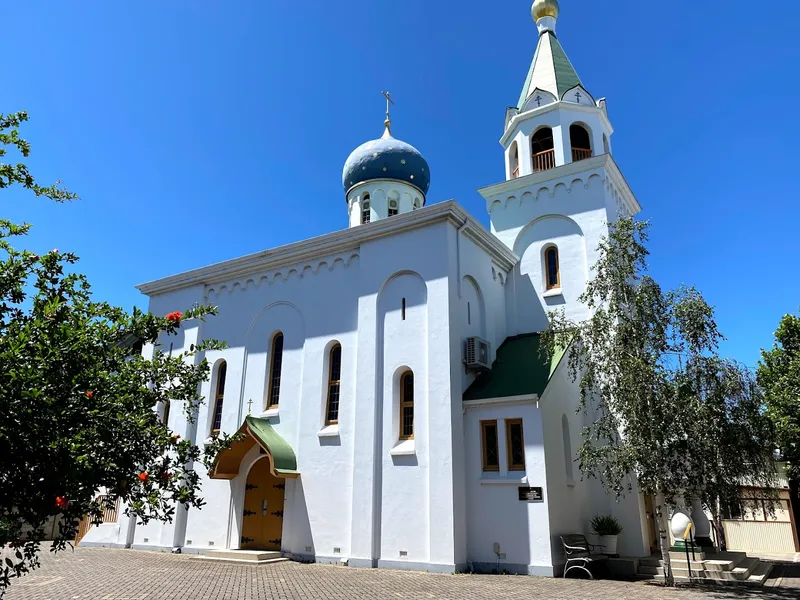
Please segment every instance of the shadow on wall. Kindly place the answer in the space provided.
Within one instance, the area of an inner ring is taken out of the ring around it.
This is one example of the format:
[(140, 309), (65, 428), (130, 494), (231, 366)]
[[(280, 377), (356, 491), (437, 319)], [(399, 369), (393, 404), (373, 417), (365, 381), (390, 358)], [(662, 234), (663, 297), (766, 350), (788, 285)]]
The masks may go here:
[[(520, 265), (515, 266), (516, 288), (516, 305), (515, 322), (516, 330), (514, 334), (520, 334), (537, 332), (545, 330), (548, 326), (549, 320), (547, 313), (551, 308), (544, 305), (530, 277), (520, 273)], [(563, 297), (553, 297), (554, 301), (560, 299), (563, 303)], [(512, 335), (510, 330), (508, 335)]]
[(291, 500), (291, 512), (286, 516), (290, 517), (284, 520), (282, 537), (285, 541), (288, 537), (288, 544), (284, 544), (284, 548), (288, 547), (296, 560), (312, 562), (316, 554), (316, 545), (314, 540), (301, 476), (286, 482), (292, 482), (287, 485), (287, 501)]

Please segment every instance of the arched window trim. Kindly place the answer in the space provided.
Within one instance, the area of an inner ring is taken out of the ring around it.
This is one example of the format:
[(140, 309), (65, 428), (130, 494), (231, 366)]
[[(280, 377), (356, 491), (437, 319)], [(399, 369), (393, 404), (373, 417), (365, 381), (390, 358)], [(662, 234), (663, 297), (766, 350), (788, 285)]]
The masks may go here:
[(361, 204), (361, 223), (364, 224), (370, 223), (371, 219), (371, 214), (370, 195), (367, 193), (365, 193), (362, 199)]
[[(399, 385), (400, 396), (399, 409), (399, 440), (409, 440), (414, 439), (414, 375), (411, 370), (407, 370), (400, 376)], [(411, 418), (406, 419), (407, 416)]]
[[(560, 259), (558, 247), (553, 244), (545, 246), (543, 253), (543, 267), (546, 290), (558, 289), (561, 287), (560, 274)], [(549, 256), (551, 252), (555, 254), (555, 280), (554, 283), (551, 279), (550, 265)]]
[(224, 403), (224, 393), (226, 381), (227, 369), (227, 363), (223, 361), (217, 366), (217, 371), (215, 391), (214, 411), (212, 415), (211, 433), (215, 434), (220, 432), (221, 428), (222, 415)]
[(325, 422), (326, 426), (338, 424), (339, 420), (341, 373), (342, 348), (339, 343), (335, 343), (328, 355), (328, 385), (326, 411), (326, 418)]
[[(591, 158), (594, 154), (593, 149), (591, 128), (583, 122), (576, 121), (570, 124), (569, 132), (572, 161), (574, 162)], [(589, 143), (585, 145), (589, 147), (576, 146), (573, 140), (573, 128), (581, 128), (585, 133)]]
[(273, 336), (270, 357), (269, 386), (267, 404), (267, 409), (275, 408), (279, 407), (282, 367), (282, 363), (284, 346), (284, 336), (282, 332), (278, 332)]

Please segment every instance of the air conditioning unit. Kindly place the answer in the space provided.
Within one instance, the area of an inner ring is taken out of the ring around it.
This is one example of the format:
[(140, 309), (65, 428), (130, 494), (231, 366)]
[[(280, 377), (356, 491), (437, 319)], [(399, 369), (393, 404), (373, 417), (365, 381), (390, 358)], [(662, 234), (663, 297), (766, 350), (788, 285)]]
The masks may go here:
[(465, 353), (464, 364), (468, 370), (486, 370), (490, 369), (490, 347), (489, 342), (479, 337), (474, 336), (466, 338), (465, 345)]

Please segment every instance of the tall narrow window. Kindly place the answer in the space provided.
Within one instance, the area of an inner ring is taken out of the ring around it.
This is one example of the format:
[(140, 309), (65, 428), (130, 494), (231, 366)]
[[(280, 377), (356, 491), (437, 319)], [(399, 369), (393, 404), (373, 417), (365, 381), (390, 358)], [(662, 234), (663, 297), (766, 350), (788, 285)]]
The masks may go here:
[(329, 363), (329, 372), (328, 393), (326, 417), (326, 425), (338, 424), (340, 393), (341, 365), (341, 345), (337, 344), (330, 350)]
[(398, 214), (398, 204), (396, 200), (391, 200), (389, 204), (388, 213), (388, 217), (395, 216)]
[(284, 344), (284, 337), (282, 333), (278, 332), (273, 339), (270, 372), (268, 402), (268, 408), (277, 407), (279, 403), (281, 381), (282, 359)]
[(414, 377), (412, 371), (407, 371), (400, 377), (400, 439), (414, 439)]
[(471, 307), (470, 302), (467, 302), (467, 309), (468, 325), (471, 324)]
[(406, 320), (406, 298), (402, 298), (401, 307), (401, 317), (403, 321)]
[(223, 407), (224, 393), (226, 378), (227, 367), (226, 362), (222, 362), (218, 368), (213, 420), (212, 425), (212, 433), (217, 433), (220, 431), (223, 411)]
[(371, 219), (371, 215), (370, 198), (369, 194), (364, 194), (361, 204), (361, 223), (364, 224), (370, 223)]
[(499, 470), (498, 428), (496, 420), (490, 421), (481, 421), (482, 460), (482, 470), (490, 472)]
[(168, 425), (170, 410), (170, 406), (171, 404), (169, 400), (165, 400), (164, 403), (162, 418), (162, 422), (164, 425)]
[(560, 287), (560, 275), (558, 249), (553, 245), (545, 250), (545, 254), (546, 290), (554, 289)]
[(508, 471), (521, 471), (525, 470), (524, 440), (523, 433), (523, 424), (522, 419), (513, 419), (511, 420), (506, 420), (506, 438), (508, 466)]

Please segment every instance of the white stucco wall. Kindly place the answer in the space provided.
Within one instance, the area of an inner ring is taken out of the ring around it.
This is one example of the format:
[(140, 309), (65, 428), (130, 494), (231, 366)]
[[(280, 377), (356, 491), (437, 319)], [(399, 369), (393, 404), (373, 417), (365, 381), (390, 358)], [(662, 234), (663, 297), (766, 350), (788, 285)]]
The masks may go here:
[[(479, 404), (469, 404), (464, 411), (467, 506), (468, 510), (468, 561), (476, 571), (490, 571), (496, 569), (513, 573), (553, 575), (550, 545), (549, 499), (545, 468), (545, 455), (542, 416), (534, 400)], [(480, 421), (497, 419), (500, 462), (499, 472), (482, 472)], [(506, 432), (505, 419), (523, 419), (523, 434), (525, 445), (525, 471), (509, 471), (506, 450)], [(520, 502), (518, 492), (518, 487), (542, 487), (545, 499), (540, 503)], [(498, 560), (494, 550), (494, 543), (500, 544), (500, 552), (506, 556)]]

